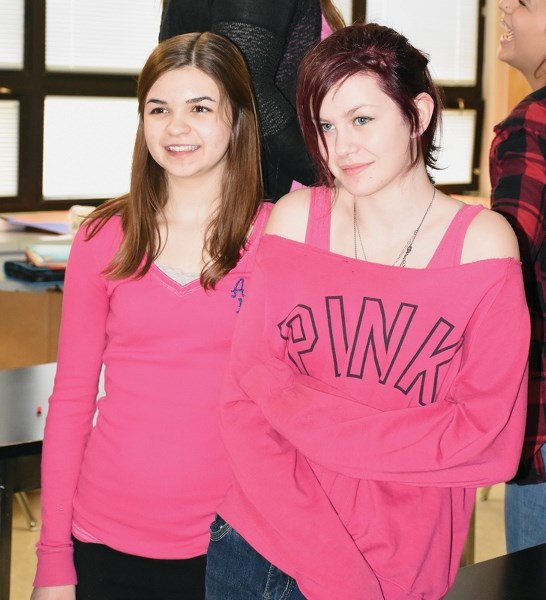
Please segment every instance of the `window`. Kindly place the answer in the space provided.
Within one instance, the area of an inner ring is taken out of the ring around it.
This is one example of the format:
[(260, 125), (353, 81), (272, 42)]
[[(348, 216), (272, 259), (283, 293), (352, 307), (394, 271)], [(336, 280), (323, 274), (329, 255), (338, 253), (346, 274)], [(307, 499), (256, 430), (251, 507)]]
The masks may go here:
[(21, 69), (23, 66), (23, 39), (24, 17), (23, 0), (5, 0), (0, 6), (0, 23), (2, 23), (2, 34), (0, 37), (0, 69)]
[(430, 71), (436, 82), (443, 90), (446, 105), (443, 114), (443, 127), (441, 137), (437, 142), (441, 148), (438, 158), (438, 166), (443, 169), (432, 173), (436, 181), (447, 192), (460, 192), (478, 189), (481, 131), (483, 116), (483, 104), (481, 90), (484, 26), (482, 11), (485, 0), (454, 0), (448, 3), (424, 0), (353, 0), (353, 18), (390, 26), (405, 35), (414, 46), (422, 50), (430, 56)]
[(162, 5), (162, 0), (3, 0), (0, 4), (0, 211), (36, 210), (65, 208), (74, 203), (96, 203), (128, 191), (132, 151), (137, 123), (136, 78), (148, 55), (157, 43)]
[(118, 196), (128, 191), (132, 152), (137, 122), (137, 102), (134, 98), (82, 97), (48, 95), (45, 99), (44, 108), (43, 196), (45, 201), (57, 199), (78, 200), (104, 198)]
[(17, 191), (18, 139), (19, 103), (13, 100), (0, 101), (0, 196), (15, 196)]

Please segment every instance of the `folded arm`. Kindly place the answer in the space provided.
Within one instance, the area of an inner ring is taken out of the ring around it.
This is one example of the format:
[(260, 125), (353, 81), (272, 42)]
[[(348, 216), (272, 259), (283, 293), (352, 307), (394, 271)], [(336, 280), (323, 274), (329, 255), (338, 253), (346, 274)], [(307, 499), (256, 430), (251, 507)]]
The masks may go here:
[[(367, 406), (365, 397), (353, 398), (318, 380), (298, 373), (278, 358), (270, 357), (249, 369), (241, 378), (241, 387), (260, 407), (271, 425), (309, 459), (329, 469), (352, 477), (421, 485), (456, 486), (481, 486), (510, 479), (515, 473), (522, 444), (525, 419), (529, 322), (518, 266), (514, 261), (512, 276), (508, 276), (487, 311), (468, 330), (463, 348), (462, 365), (446, 398), (429, 405), (383, 411)], [(385, 394), (401, 392), (385, 389)]]

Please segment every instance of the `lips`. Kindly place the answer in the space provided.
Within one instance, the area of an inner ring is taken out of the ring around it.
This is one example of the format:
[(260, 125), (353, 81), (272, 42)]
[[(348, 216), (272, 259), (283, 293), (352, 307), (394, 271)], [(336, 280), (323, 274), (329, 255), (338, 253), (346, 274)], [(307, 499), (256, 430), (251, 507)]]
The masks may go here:
[(351, 176), (357, 175), (367, 168), (371, 163), (358, 163), (360, 164), (341, 165), (340, 168), (342, 172), (346, 175)]
[(504, 19), (501, 19), (501, 25), (504, 29), (505, 31), (501, 36), (501, 42), (508, 42), (512, 40), (514, 36), (512, 29), (510, 27)]
[(200, 147), (197, 145), (169, 145), (171, 146), (167, 146), (167, 150), (171, 152), (192, 152), (198, 149)]

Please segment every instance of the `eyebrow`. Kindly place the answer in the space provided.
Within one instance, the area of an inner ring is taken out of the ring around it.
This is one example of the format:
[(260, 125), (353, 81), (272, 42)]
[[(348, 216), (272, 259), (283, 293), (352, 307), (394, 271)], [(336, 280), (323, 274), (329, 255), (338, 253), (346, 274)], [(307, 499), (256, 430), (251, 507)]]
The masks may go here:
[[(199, 96), (201, 97), (192, 98), (185, 101), (188, 104), (194, 104), (207, 100), (212, 102), (216, 102), (217, 101), (208, 96)], [(154, 98), (150, 98), (146, 103), (147, 104), (153, 103), (156, 104), (163, 105), (167, 105), (167, 102), (163, 100)]]
[[(379, 105), (365, 103), (364, 104), (358, 105), (344, 112), (344, 116), (349, 116), (353, 115), (357, 112), (362, 109), (373, 108), (377, 108), (378, 106)], [(319, 114), (319, 121), (329, 121), (327, 118), (321, 117)]]
[(198, 97), (186, 100), (186, 104), (187, 102), (188, 104), (201, 102), (205, 100), (212, 101), (210, 102), (215, 102), (217, 101), (208, 96), (201, 96), (199, 97)]
[(351, 115), (357, 112), (362, 109), (372, 108), (376, 108), (378, 106), (373, 104), (364, 103), (364, 104), (359, 105), (352, 108), (346, 111), (345, 115)]

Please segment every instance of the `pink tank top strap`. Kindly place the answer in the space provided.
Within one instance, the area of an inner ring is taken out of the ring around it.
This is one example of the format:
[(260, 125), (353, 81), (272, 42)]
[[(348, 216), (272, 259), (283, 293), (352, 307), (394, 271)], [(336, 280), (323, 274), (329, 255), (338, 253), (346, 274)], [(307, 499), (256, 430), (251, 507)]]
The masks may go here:
[(263, 234), (267, 221), (272, 209), (273, 204), (264, 200), (257, 213), (249, 236), (246, 244), (245, 245), (245, 251), (242, 256), (241, 263), (244, 261), (249, 269), (252, 267), (259, 242)]
[(305, 242), (305, 243), (319, 248), (328, 250), (330, 245), (331, 202), (331, 193), (329, 188), (325, 187), (310, 187), (311, 195)]
[(434, 254), (428, 266), (429, 268), (434, 267), (443, 267), (452, 266), (460, 264), (465, 235), (470, 224), (477, 214), (485, 208), (480, 205), (472, 205), (468, 204), (460, 208), (452, 220)]
[(258, 211), (254, 221), (251, 234), (251, 238), (260, 238), (262, 235), (269, 216), (273, 207), (272, 202), (264, 201)]

